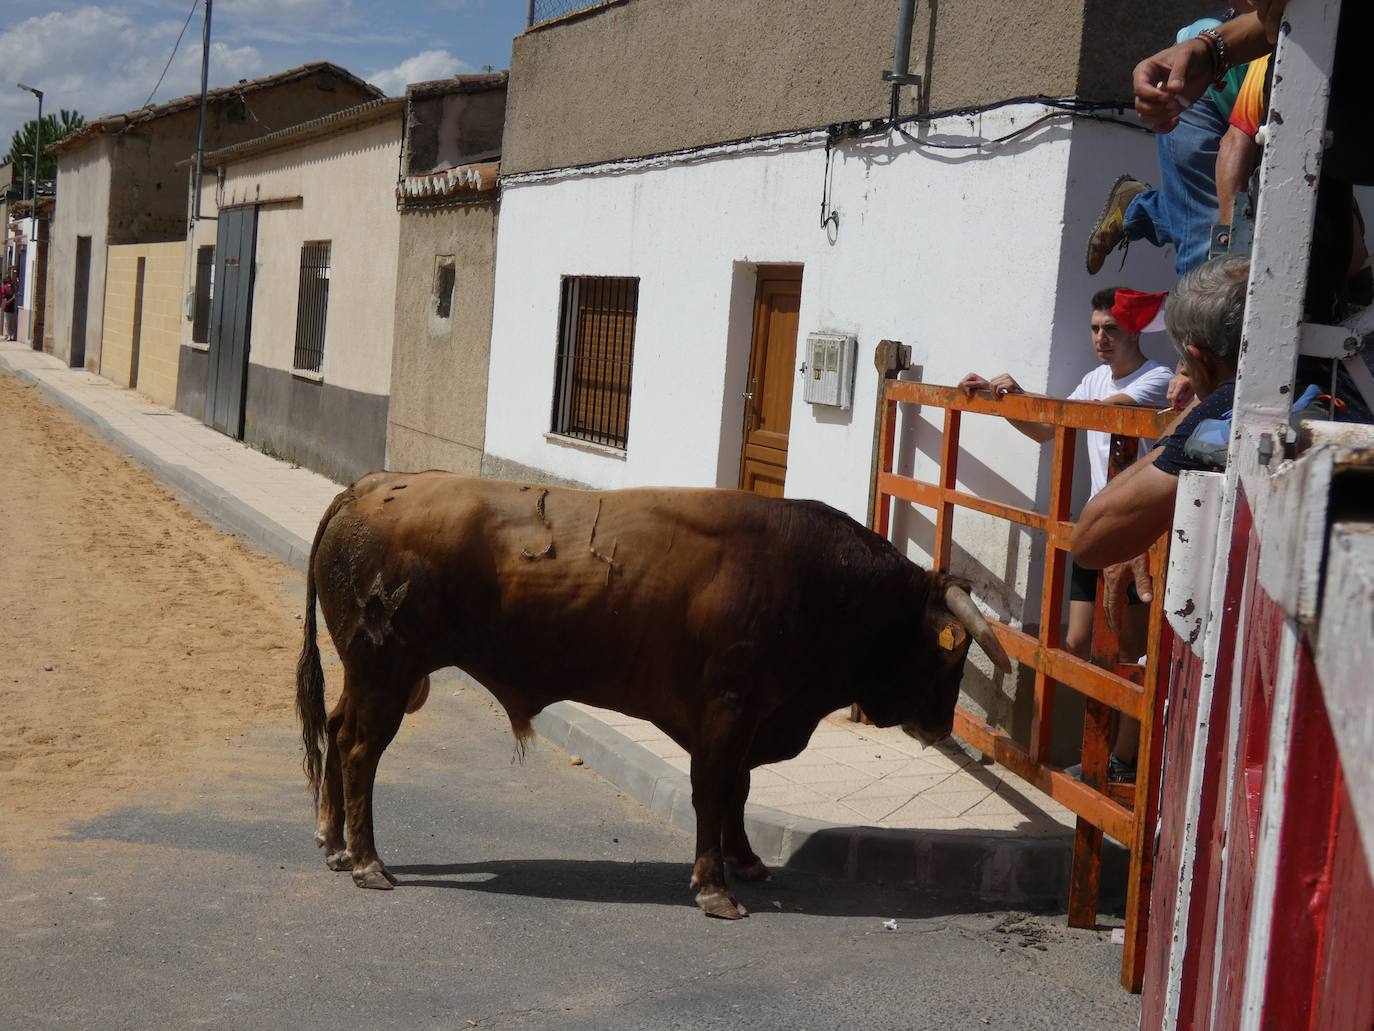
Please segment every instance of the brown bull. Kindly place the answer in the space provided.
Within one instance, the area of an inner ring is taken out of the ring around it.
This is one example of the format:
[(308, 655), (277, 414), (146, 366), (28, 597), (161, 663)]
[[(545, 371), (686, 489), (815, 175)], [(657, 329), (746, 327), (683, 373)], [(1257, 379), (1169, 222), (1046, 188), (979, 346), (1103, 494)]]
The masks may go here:
[[(336, 497), (319, 525), (309, 561), (304, 645), (299, 664), (297, 703), (326, 862), (364, 887), (388, 888), (395, 882), (378, 856), (373, 836), (372, 797), (376, 767), (406, 714), (423, 704), (431, 671), (454, 665), (474, 676), (502, 703), (521, 745), (531, 734), (531, 719), (553, 701), (571, 699), (650, 720), (688, 752), (698, 840), (691, 884), (705, 913), (732, 919), (743, 914), (726, 888), (725, 858), (743, 880), (768, 875), (745, 835), (744, 812), (752, 768), (797, 756), (824, 715), (856, 701), (879, 726), (896, 725), (929, 744), (948, 735), (971, 636), (1003, 670), (1011, 664), (957, 580), (920, 569), (877, 535), (824, 504), (720, 490), (650, 489), (595, 493), (427, 473), (369, 475)], [(345, 671), (340, 701), (326, 719), (316, 628), (316, 596)]]

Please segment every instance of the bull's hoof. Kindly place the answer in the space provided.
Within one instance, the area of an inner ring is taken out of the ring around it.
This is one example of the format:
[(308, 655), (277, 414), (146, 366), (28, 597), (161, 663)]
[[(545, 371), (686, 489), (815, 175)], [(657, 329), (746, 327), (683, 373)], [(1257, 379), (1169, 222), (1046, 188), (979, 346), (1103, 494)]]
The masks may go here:
[(721, 890), (711, 891), (703, 891), (697, 893), (696, 902), (706, 915), (729, 920), (737, 920), (747, 916), (749, 912), (726, 892)]
[(388, 872), (380, 861), (374, 861), (364, 867), (352, 869), (352, 877), (354, 882), (358, 887), (382, 890), (391, 890), (398, 882), (396, 878)]
[(752, 882), (766, 881), (772, 876), (768, 867), (756, 856), (752, 861), (734, 867), (733, 876), (741, 881)]
[(348, 850), (344, 849), (338, 851), (327, 853), (325, 858), (326, 866), (330, 869), (337, 872), (352, 871), (354, 864), (353, 858)]

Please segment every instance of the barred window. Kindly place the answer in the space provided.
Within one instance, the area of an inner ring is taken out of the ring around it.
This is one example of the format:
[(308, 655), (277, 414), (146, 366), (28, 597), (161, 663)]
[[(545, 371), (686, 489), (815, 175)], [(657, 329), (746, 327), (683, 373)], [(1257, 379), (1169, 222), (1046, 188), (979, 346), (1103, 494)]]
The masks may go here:
[(194, 297), (192, 340), (197, 343), (208, 343), (210, 315), (213, 287), (215, 246), (199, 246), (197, 250)]
[(554, 433), (622, 449), (626, 447), (639, 282), (637, 277), (564, 277), (560, 309), (559, 345), (551, 427)]
[(322, 367), (330, 277), (330, 241), (315, 241), (302, 244), (298, 300), (298, 307), (293, 369), (318, 373)]

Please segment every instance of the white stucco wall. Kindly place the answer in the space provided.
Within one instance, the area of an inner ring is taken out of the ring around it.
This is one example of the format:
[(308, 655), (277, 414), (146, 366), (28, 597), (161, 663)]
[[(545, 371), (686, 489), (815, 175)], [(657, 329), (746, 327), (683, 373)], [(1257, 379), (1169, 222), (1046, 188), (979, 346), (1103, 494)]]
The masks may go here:
[[(388, 394), (390, 382), (399, 219), (391, 184), (395, 182), (402, 127), (399, 111), (382, 121), (340, 131), (323, 139), (237, 161), (226, 167), (222, 186), (207, 172), (201, 211), (212, 215), (217, 208), (296, 197), (298, 201), (262, 204), (258, 218), (250, 358), (251, 364), (279, 370), (291, 370), (294, 355), (301, 248), (306, 241), (330, 241), (330, 280), (322, 377), (327, 384), (375, 395)], [(187, 263), (187, 290), (194, 289), (194, 247), (214, 243), (214, 222), (203, 222), (192, 231)], [(190, 325), (183, 327), (183, 340), (190, 342)]]
[[(506, 181), (499, 229), (486, 446), (490, 456), (603, 488), (656, 484), (736, 486), (756, 262), (803, 263), (798, 365), (808, 331), (837, 330), (858, 337), (853, 411), (814, 407), (803, 401), (801, 375), (795, 377), (786, 495), (821, 499), (866, 519), (877, 377), (871, 361), (876, 342), (887, 337), (912, 345), (912, 362), (925, 382), (953, 384), (967, 371), (1012, 372), (1028, 390), (1066, 393), (1095, 362), (1088, 339), (1089, 297), (1108, 284), (1163, 289), (1172, 279), (1172, 255), (1137, 244), (1124, 273), (1086, 276), (1083, 247), (1107, 188), (1120, 171), (1156, 179), (1153, 142), (1143, 134), (1089, 122), (1057, 122), (990, 154), (921, 149), (898, 137), (842, 145), (833, 160), (831, 202), (839, 217), (838, 230), (820, 227), (825, 142), (664, 163), (655, 167)], [(628, 448), (621, 458), (546, 440), (554, 376), (560, 279), (564, 275), (639, 276), (640, 282)], [(1037, 446), (994, 418), (965, 418), (960, 478), (975, 493), (1027, 507), (1042, 503), (1047, 464)], [(961, 514), (955, 540), (985, 571), (975, 578), (1007, 583), (1006, 609), (1019, 610), (1029, 550), (1006, 524)], [(934, 140), (999, 136), (1043, 112), (1029, 105), (935, 126)], [(940, 412), (912, 421), (897, 444), (901, 466), (932, 471), (926, 456), (938, 454)], [(930, 533), (919, 521), (902, 526), (919, 554)], [(1172, 362), (1162, 336), (1148, 350)]]
[(98, 367), (103, 321), (103, 303), (108, 235), (111, 174), (109, 137), (97, 136), (88, 144), (61, 154), (58, 164), (57, 195), (61, 200), (55, 206), (48, 259), (49, 275), (48, 314), (45, 333), (52, 340), (54, 354), (70, 362), (77, 238), (84, 235), (92, 238), (86, 331), (86, 366), (93, 369)]

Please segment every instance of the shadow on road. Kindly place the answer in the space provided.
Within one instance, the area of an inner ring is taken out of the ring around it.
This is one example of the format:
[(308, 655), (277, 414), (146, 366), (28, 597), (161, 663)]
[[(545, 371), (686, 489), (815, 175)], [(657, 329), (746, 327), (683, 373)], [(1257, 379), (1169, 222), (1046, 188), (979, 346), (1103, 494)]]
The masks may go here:
[[(544, 859), (435, 864), (388, 864), (388, 869), (400, 879), (399, 888), (439, 888), (598, 903), (679, 905), (690, 904), (694, 892), (688, 887), (690, 863)], [(861, 884), (830, 880), (792, 870), (781, 870), (760, 885), (732, 881), (732, 890), (754, 915), (766, 915), (780, 911), (801, 912), (823, 916), (916, 918), (992, 911), (1006, 906), (967, 895), (940, 894), (888, 885)]]

